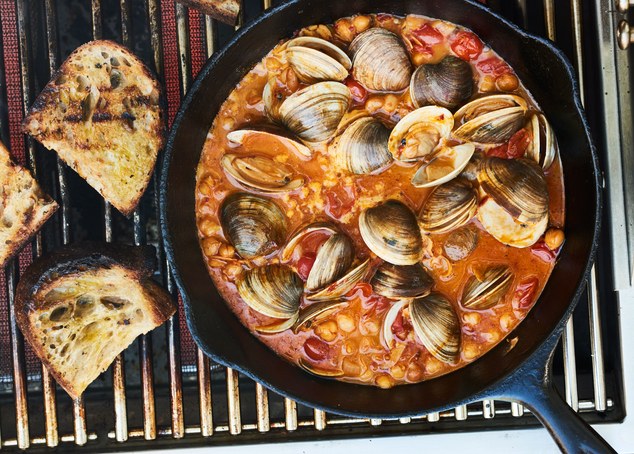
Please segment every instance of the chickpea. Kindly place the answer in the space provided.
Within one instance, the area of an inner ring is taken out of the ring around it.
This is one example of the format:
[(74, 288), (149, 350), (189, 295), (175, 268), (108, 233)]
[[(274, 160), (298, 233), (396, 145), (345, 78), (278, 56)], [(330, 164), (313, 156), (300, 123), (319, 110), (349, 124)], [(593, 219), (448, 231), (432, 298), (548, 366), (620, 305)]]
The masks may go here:
[(396, 365), (390, 368), (390, 373), (393, 378), (397, 380), (403, 379), (405, 377), (405, 373), (406, 371), (404, 366), (400, 365)]
[(366, 335), (372, 335), (377, 334), (380, 328), (378, 322), (375, 320), (369, 319), (361, 323), (359, 327), (361, 334)]
[(490, 92), (494, 91), (496, 87), (495, 83), (495, 79), (491, 76), (489, 75), (485, 75), (480, 84), (480, 90), (483, 92)]
[(233, 257), (235, 253), (235, 249), (232, 245), (224, 243), (219, 247), (219, 251), (218, 251), (220, 255), (221, 256), (225, 258), (231, 258)]
[(211, 185), (210, 185), (208, 181), (203, 181), (198, 187), (198, 191), (203, 195), (208, 197), (212, 195), (213, 193), (213, 189)]
[(387, 389), (392, 387), (394, 383), (390, 376), (383, 374), (376, 376), (375, 381), (376, 385), (380, 387), (380, 388)]
[(490, 332), (485, 332), (481, 335), (483, 339), (484, 339), (489, 343), (495, 343), (500, 340), (500, 335), (498, 331), (488, 331)]
[(318, 325), (315, 329), (315, 334), (325, 341), (330, 342), (334, 340), (337, 336), (337, 325), (333, 320), (329, 320)]
[(390, 94), (385, 97), (384, 102), (384, 107), (383, 107), (385, 111), (391, 114), (391, 113), (395, 112), (398, 105), (399, 100), (398, 99), (395, 95), (391, 94)]
[(226, 117), (222, 120), (221, 125), (222, 123), (222, 128), (227, 131), (231, 131), (235, 129), (236, 122), (234, 118), (230, 117)]
[(502, 91), (506, 91), (508, 92), (516, 90), (518, 88), (519, 84), (518, 78), (512, 74), (503, 74), (497, 78), (496, 83), (498, 89)]
[(238, 275), (242, 273), (242, 266), (239, 264), (233, 263), (229, 263), (231, 264), (227, 264), (224, 270), (224, 273), (227, 278), (231, 280), (235, 280), (235, 278), (239, 276)]
[(336, 317), (337, 324), (340, 330), (347, 333), (353, 332), (356, 328), (354, 319), (351, 316), (344, 313), (339, 313)]
[(513, 321), (513, 317), (509, 314), (505, 314), (500, 317), (499, 322), (500, 327), (503, 331), (508, 332), (510, 329), (512, 325)]
[(199, 225), (199, 228), (204, 237), (210, 237), (218, 233), (219, 229), (219, 225), (215, 221), (210, 218), (203, 218)]
[(205, 238), (202, 242), (202, 246), (205, 256), (210, 257), (217, 255), (220, 247), (221, 246), (221, 242), (214, 238)]
[(370, 27), (371, 23), (371, 20), (369, 16), (357, 16), (353, 18), (352, 23), (356, 31), (356, 33), (360, 33), (366, 30)]
[(412, 382), (416, 382), (421, 380), (423, 377), (423, 371), (421, 367), (417, 364), (415, 363), (410, 363), (407, 369), (406, 377), (408, 381)]
[(426, 361), (425, 366), (425, 368), (428, 375), (435, 375), (440, 372), (442, 365), (438, 360), (432, 357), (431, 357)]
[(335, 33), (342, 41), (346, 42), (350, 42), (354, 39), (355, 35), (354, 30), (351, 23), (348, 19), (340, 19), (334, 24)]
[(358, 347), (357, 343), (353, 340), (346, 340), (342, 346), (342, 353), (345, 355), (351, 355), (357, 352), (358, 351)]
[(472, 360), (477, 357), (479, 353), (479, 349), (477, 345), (478, 344), (469, 343), (465, 345), (464, 346), (462, 355), (464, 359), (468, 361)]
[(213, 268), (220, 268), (224, 267), (225, 263), (225, 262), (215, 259), (211, 259), (208, 261), (208, 265)]
[(342, 370), (346, 376), (352, 376), (357, 377), (362, 374), (362, 369), (361, 365), (357, 360), (350, 357), (344, 357), (342, 364)]
[(545, 234), (544, 241), (548, 248), (552, 250), (555, 250), (561, 246), (564, 242), (565, 236), (562, 230), (557, 228), (549, 228)]
[(415, 66), (417, 67), (430, 62), (432, 55), (427, 53), (419, 52), (414, 52), (412, 56), (412, 60)]
[(276, 72), (281, 68), (282, 64), (277, 58), (270, 58), (266, 60), (266, 67), (268, 71), (272, 73)]
[(384, 105), (384, 101), (382, 97), (374, 96), (368, 99), (365, 106), (366, 110), (370, 113), (374, 113), (381, 109)]
[(481, 319), (481, 315), (479, 313), (473, 312), (468, 312), (463, 315), (463, 319), (464, 323), (470, 325), (474, 326), (480, 323)]

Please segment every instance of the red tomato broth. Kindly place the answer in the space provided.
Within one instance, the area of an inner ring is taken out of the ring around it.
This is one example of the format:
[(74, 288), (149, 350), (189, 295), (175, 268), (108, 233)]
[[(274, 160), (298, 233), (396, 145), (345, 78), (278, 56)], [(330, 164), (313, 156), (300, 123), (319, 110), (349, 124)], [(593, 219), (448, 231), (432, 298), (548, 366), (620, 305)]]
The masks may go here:
[[(466, 260), (451, 263), (451, 272), (443, 277), (433, 273), (435, 290), (450, 300), (461, 322), (461, 356), (456, 364), (445, 363), (432, 356), (415, 337), (405, 308), (391, 328), (398, 341), (391, 351), (382, 342), (382, 322), (393, 301), (375, 294), (368, 283), (372, 273), (344, 297), (349, 303), (295, 332), (289, 330), (276, 334), (259, 335), (253, 328), (280, 321), (259, 314), (248, 308), (237, 293), (234, 280), (241, 270), (281, 261), (278, 254), (249, 261), (234, 257), (222, 259), (216, 256), (205, 256), (209, 272), (221, 295), (243, 324), (275, 352), (295, 364), (302, 358), (317, 369), (345, 372), (342, 380), (386, 386), (421, 381), (450, 372), (476, 359), (501, 341), (529, 312), (551, 273), (555, 260), (545, 260), (529, 248), (519, 249), (503, 245), (488, 234), (475, 218), (470, 222), (478, 229), (478, 246)], [(247, 74), (223, 104), (210, 130), (197, 171), (196, 212), (200, 239), (226, 243), (218, 216), (219, 206), (229, 193), (245, 189), (225, 175), (219, 162), (224, 153), (262, 154), (289, 165), (307, 181), (302, 188), (287, 194), (269, 194), (286, 214), (288, 238), (301, 227), (315, 221), (331, 220), (353, 240), (358, 263), (371, 257), (373, 269), (380, 263), (364, 244), (358, 229), (358, 218), (361, 210), (391, 198), (402, 200), (417, 213), (431, 189), (416, 188), (409, 183), (419, 164), (395, 162), (380, 174), (352, 175), (339, 169), (325, 146), (315, 151), (310, 159), (281, 145), (268, 142), (234, 145), (225, 136), (231, 131), (267, 121), (260, 95), (270, 75), (282, 73), (287, 67), (282, 42)], [(470, 62), (477, 80), (474, 98), (491, 92), (491, 77), (512, 73), (512, 69), (470, 31), (452, 24), (418, 16), (402, 18), (382, 14), (370, 22), (398, 33), (403, 31), (406, 47), (410, 48), (413, 62), (434, 63), (451, 53)], [(514, 276), (510, 290), (499, 304), (485, 311), (465, 310), (460, 304), (462, 289), (474, 266), (483, 266), (502, 262), (512, 269)], [(367, 90), (350, 77), (345, 83), (351, 88), (354, 101), (351, 109), (362, 108), (391, 126), (414, 108), (407, 93), (378, 93)], [(546, 173), (550, 200), (550, 224), (562, 228), (564, 223), (564, 199), (562, 167), (558, 157)], [(299, 34), (317, 35), (345, 46), (351, 41), (336, 34), (340, 28), (354, 34), (364, 31), (338, 21), (332, 28), (312, 27), (301, 30)], [(304, 280), (308, 275), (319, 245), (318, 241), (312, 244), (307, 252), (293, 257), (292, 264)], [(516, 158), (528, 140), (518, 132), (508, 143), (497, 148), (507, 158)], [(429, 235), (435, 256), (442, 254), (442, 245), (448, 234)], [(321, 325), (337, 326), (333, 339), (325, 340), (317, 334)], [(532, 110), (539, 110), (530, 95), (521, 85), (513, 93), (524, 97)], [(407, 46), (407, 33), (429, 46)], [(354, 329), (345, 332), (340, 328), (348, 318), (353, 321)], [(304, 298), (301, 308), (312, 304)], [(339, 21), (354, 22), (354, 18), (344, 18)], [(323, 37), (324, 29), (331, 33)]]

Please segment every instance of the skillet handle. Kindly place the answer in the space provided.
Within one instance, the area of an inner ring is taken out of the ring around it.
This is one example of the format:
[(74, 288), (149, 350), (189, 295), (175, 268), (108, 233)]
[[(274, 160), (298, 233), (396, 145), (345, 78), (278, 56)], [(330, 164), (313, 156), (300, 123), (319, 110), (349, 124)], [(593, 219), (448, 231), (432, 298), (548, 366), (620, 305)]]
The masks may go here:
[(556, 390), (550, 380), (546, 380), (537, 388), (525, 389), (519, 399), (525, 404), (548, 430), (562, 452), (571, 454), (582, 453), (617, 453), (612, 447), (568, 405)]

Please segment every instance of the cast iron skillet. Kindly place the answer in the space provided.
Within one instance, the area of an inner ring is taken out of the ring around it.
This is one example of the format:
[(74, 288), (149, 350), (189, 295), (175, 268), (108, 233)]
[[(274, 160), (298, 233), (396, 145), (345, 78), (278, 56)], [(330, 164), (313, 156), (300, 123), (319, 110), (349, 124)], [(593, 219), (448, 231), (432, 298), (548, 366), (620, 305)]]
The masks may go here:
[[(238, 32), (235, 38), (206, 64), (182, 104), (169, 137), (161, 175), (161, 225), (166, 251), (183, 298), (189, 329), (200, 348), (215, 361), (238, 370), (278, 393), (314, 407), (341, 414), (360, 417), (397, 418), (444, 410), (476, 400), (493, 398), (520, 401), (532, 410), (552, 434), (561, 449), (570, 452), (604, 452), (612, 449), (566, 405), (554, 389), (550, 372), (553, 352), (564, 326), (583, 290), (597, 243), (601, 204), (597, 158), (582, 111), (574, 71), (562, 53), (549, 42), (528, 34), (472, 0), (293, 0), (267, 12)], [(397, 387), (388, 390), (318, 378), (283, 360), (252, 336), (223, 302), (207, 273), (197, 238), (195, 218), (195, 171), (208, 130), (221, 104), (245, 73), (282, 39), (305, 25), (331, 22), (339, 17), (372, 12), (383, 12), (401, 15), (416, 13), (459, 23), (473, 30), (511, 64), (551, 121), (560, 144), (565, 176), (566, 202), (566, 240), (558, 263), (538, 302), (527, 317), (507, 339), (478, 360), (453, 373), (422, 383)]]

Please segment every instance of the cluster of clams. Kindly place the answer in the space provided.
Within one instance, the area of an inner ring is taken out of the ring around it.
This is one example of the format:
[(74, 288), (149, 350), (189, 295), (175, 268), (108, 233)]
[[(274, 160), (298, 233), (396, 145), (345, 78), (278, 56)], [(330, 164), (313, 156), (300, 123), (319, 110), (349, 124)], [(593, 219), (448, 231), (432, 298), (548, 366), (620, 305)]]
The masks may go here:
[[(365, 245), (383, 261), (368, 278), (375, 293), (396, 301), (386, 315), (382, 335), (389, 349), (394, 341), (391, 327), (400, 310), (408, 306), (415, 335), (435, 358), (448, 363), (456, 362), (460, 351), (460, 321), (451, 303), (443, 295), (433, 292), (434, 280), (421, 264), (423, 253), (423, 234), (451, 233), (443, 246), (448, 258), (455, 261), (465, 258), (476, 248), (478, 237), (475, 228), (466, 225), (476, 216), (483, 228), (501, 243), (522, 248), (535, 243), (547, 229), (549, 210), (548, 192), (544, 173), (556, 156), (556, 139), (544, 115), (531, 113), (524, 98), (510, 94), (496, 94), (473, 99), (474, 76), (470, 64), (453, 56), (414, 69), (399, 37), (385, 29), (373, 28), (358, 35), (350, 45), (348, 54), (332, 43), (316, 37), (297, 37), (286, 44), (286, 59), (304, 87), (290, 94), (279, 92), (275, 77), (265, 86), (262, 98), (271, 123), (234, 131), (227, 138), (239, 144), (258, 136), (265, 136), (308, 158), (317, 144), (331, 143), (338, 165), (353, 174), (379, 174), (396, 161), (420, 165), (410, 181), (415, 187), (432, 188), (418, 215), (400, 200), (387, 200), (360, 213), (358, 227)], [(305, 226), (287, 240), (285, 213), (266, 194), (293, 191), (305, 184), (304, 178), (289, 166), (267, 157), (226, 154), (220, 162), (227, 175), (246, 189), (265, 195), (236, 192), (223, 201), (219, 214), (224, 233), (243, 259), (279, 253), (279, 262), (248, 269), (237, 280), (237, 289), (244, 302), (256, 312), (277, 319), (279, 323), (256, 328), (259, 332), (270, 333), (299, 328), (347, 304), (342, 297), (370, 274), (370, 261), (357, 262), (352, 240), (332, 223), (316, 223)], [(401, 91), (408, 88), (414, 109), (392, 128), (367, 113), (350, 117), (351, 93), (343, 81), (351, 75), (369, 91)], [(459, 304), (470, 310), (485, 310), (497, 304), (511, 287), (514, 275), (509, 267), (497, 264), (475, 271), (464, 286)], [(294, 250), (306, 236), (317, 232), (328, 237), (316, 251), (316, 261), (304, 282), (291, 265)], [(523, 127), (532, 137), (526, 153), (522, 159), (504, 159), (484, 156), (479, 152), (505, 143)], [(304, 298), (311, 303), (299, 310)]]

